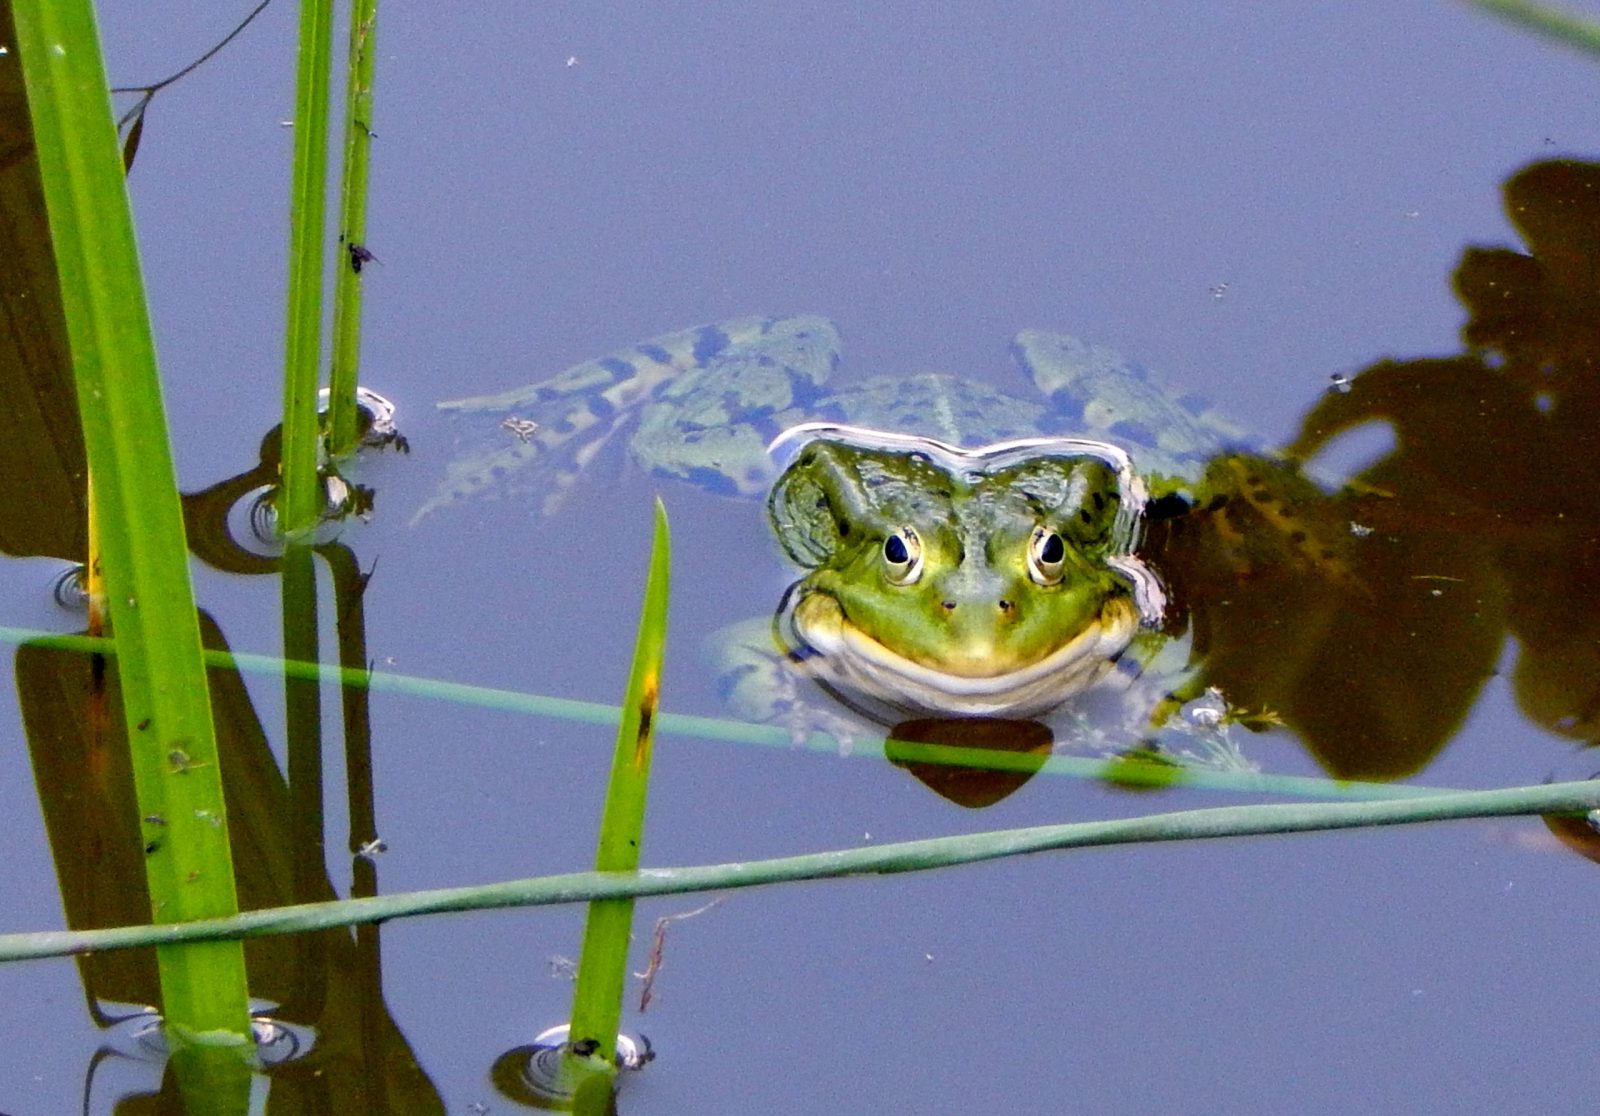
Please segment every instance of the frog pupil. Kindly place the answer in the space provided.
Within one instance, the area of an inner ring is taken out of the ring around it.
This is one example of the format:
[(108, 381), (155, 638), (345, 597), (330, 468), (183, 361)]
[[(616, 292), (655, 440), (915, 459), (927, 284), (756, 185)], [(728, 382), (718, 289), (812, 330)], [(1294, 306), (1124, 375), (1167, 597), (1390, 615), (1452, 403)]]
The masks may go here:
[(894, 565), (902, 565), (909, 561), (909, 553), (905, 543), (899, 534), (888, 536), (884, 545), (885, 560)]
[(1052, 532), (1044, 539), (1040, 551), (1040, 561), (1046, 564), (1053, 564), (1061, 562), (1065, 558), (1064, 544), (1059, 534)]

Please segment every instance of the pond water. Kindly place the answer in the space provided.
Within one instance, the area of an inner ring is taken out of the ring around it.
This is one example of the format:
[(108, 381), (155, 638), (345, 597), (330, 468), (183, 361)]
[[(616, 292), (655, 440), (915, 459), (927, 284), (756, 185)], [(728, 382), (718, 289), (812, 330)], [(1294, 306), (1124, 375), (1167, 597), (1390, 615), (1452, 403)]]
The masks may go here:
[[(514, 501), (466, 501), (408, 523), (442, 478), (456, 436), (434, 401), (507, 389), (670, 330), (754, 314), (826, 313), (843, 334), (842, 384), (880, 374), (946, 370), (1027, 392), (1006, 351), (1017, 329), (1056, 329), (1112, 345), (1208, 397), (1271, 445), (1289, 442), (1332, 383), (1380, 361), (1461, 356), (1466, 318), (1451, 281), (1469, 245), (1530, 248), (1507, 218), (1501, 186), (1529, 163), (1596, 154), (1593, 90), (1600, 67), (1456, 5), (1206, 6), (1009, 4), (971, 11), (906, 4), (390, 6), (381, 15), (363, 381), (396, 401), (412, 453), (372, 461), (377, 515), (343, 537), (373, 577), (365, 595), (367, 654), (380, 670), (604, 702), (621, 695), (658, 491), (673, 517), (674, 585), (666, 709), (715, 716), (723, 711), (699, 648), (721, 626), (769, 613), (791, 577), (758, 505), (655, 480), (605, 454), (550, 517)], [(659, 1058), (624, 1085), (622, 1112), (1049, 1112), (1534, 1111), (1591, 1096), (1597, 1074), (1574, 1040), (1588, 1022), (1586, 922), (1597, 871), (1531, 820), (1050, 854), (936, 873), (746, 890), (671, 928), (649, 1012), (624, 1015)], [(193, 492), (249, 468), (278, 408), (295, 10), (279, 3), (207, 65), (155, 98), (131, 182), (182, 485)], [(606, 729), (381, 693), (371, 703), (378, 884), (385, 893), (575, 870), (588, 866), (612, 734)], [(1189, 790), (1143, 795), (1041, 774), (986, 810), (962, 809), (882, 759), (663, 736), (657, 747), (644, 862), (706, 864), (929, 836), (1237, 802), (1238, 796)], [(428, 1082), (366, 1111), (513, 1111), (489, 1079), (494, 1059), (565, 1017), (582, 911), (563, 908), (405, 920), (382, 929), (383, 1008)], [(1428, 786), (1487, 787), (1589, 775), (1582, 694), (1594, 626), (1569, 621), (1482, 636), (1488, 676), (1447, 746), (1415, 775)], [(92, 1112), (159, 1085), (159, 1067), (127, 1057), (101, 1062), (77, 967), (55, 961), (0, 968), (0, 1112), (73, 1112), (94, 1070)], [(1497, 507), (1540, 540), (1497, 592), (1581, 617), (1595, 602), (1567, 585), (1595, 566), (1594, 537), (1555, 526), (1593, 505), (1593, 442)], [(4, 931), (59, 927), (62, 906), (15, 702), (6, 701)], [(244, 13), (149, 3), (102, 13), (112, 81), (137, 84), (174, 71), (222, 37)], [(1510, 434), (1413, 457), (1396, 499), (1444, 491), (1436, 511), (1492, 500), (1527, 444)], [(277, 653), (278, 583), (197, 568), (197, 593), (233, 649)], [(0, 585), (4, 624), (76, 630), (51, 602), (44, 562), (7, 559)], [(341, 894), (351, 886), (343, 765), (328, 745), (327, 873)], [(1245, 756), (1270, 773), (1322, 772), (1294, 733), (1243, 734)], [(1553, 274), (1594, 277), (1600, 267), (1560, 225), (1546, 237)], [(249, 697), (281, 759), (282, 688), (256, 676)], [(1536, 719), (1511, 677), (1531, 645), (1549, 666)], [(652, 920), (700, 906), (692, 897), (639, 904), (639, 966)], [(1429, 444), (1427, 393), (1384, 412)], [(1374, 645), (1401, 702), (1409, 658)], [(1418, 688), (1453, 652), (1419, 647)], [(285, 1083), (270, 1111), (302, 1111)]]

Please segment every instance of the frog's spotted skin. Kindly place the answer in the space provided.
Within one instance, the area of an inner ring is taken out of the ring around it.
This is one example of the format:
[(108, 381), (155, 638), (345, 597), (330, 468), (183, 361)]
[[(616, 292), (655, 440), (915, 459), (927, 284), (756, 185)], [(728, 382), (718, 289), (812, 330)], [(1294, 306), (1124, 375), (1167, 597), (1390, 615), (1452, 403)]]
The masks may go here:
[[(489, 447), (456, 463), (443, 490), (418, 514), (472, 495), (529, 493), (550, 511), (587, 461), (630, 423), (629, 452), (644, 469), (735, 496), (767, 492), (772, 527), (788, 554), (807, 571), (790, 592), (778, 624), (789, 661), (871, 715), (1033, 717), (1056, 708), (1103, 677), (1143, 629), (1161, 622), (1160, 588), (1135, 553), (1148, 498), (1195, 491), (1205, 465), (1236, 434), (1188, 401), (1173, 399), (1144, 371), (1113, 352), (1061, 335), (1030, 331), (1017, 335), (1012, 352), (1039, 392), (1022, 398), (971, 380), (935, 373), (871, 380), (835, 391), (825, 385), (838, 360), (838, 332), (822, 317), (742, 320), (676, 333), (583, 365), (520, 391), (440, 405), (447, 410), (505, 417)], [(766, 447), (775, 439), (798, 449), (781, 477)]]
[(524, 498), (537, 502), (543, 514), (553, 512), (582, 469), (636, 416), (639, 424), (629, 443), (634, 456), (646, 470), (676, 476), (711, 489), (753, 495), (763, 491), (772, 474), (764, 446), (785, 425), (782, 416), (803, 416), (838, 361), (838, 335), (831, 323), (821, 317), (751, 318), (675, 332), (576, 366), (548, 380), (500, 394), (442, 402), (439, 409), (470, 417), (503, 417), (500, 427), (485, 422), (491, 437), (450, 463), (444, 483), (413, 517), (413, 524), (433, 510), (475, 497)]
[(1141, 625), (1158, 623), (1165, 603), (1157, 580), (1135, 554), (1146, 495), (1127, 455), (1114, 445), (1078, 438), (1022, 438), (971, 450), (930, 439), (828, 424), (809, 424), (786, 433), (779, 442), (799, 444), (795, 458), (776, 482), (768, 504), (774, 530), (792, 559), (811, 571), (790, 589), (778, 625), (791, 661), (857, 708), (888, 721), (927, 714), (1023, 718), (1048, 713), (1107, 674)]
[(1189, 485), (1196, 483), (1207, 460), (1221, 447), (1247, 444), (1245, 432), (1217, 415), (1200, 395), (1173, 395), (1145, 369), (1110, 348), (1088, 344), (1068, 335), (1029, 330), (1020, 332), (1013, 341), (1013, 355), (1055, 407), (1050, 422), (1056, 431), (1068, 431), (1127, 448), (1136, 455), (1139, 471), (1151, 480), (1152, 492), (1161, 493), (1158, 477)]
[(1079, 434), (1131, 449), (1141, 473), (1193, 482), (1203, 458), (1238, 435), (1187, 399), (1174, 400), (1142, 368), (1111, 350), (1058, 334), (1026, 330), (1013, 341), (1012, 353), (1041, 394), (1023, 398), (962, 377), (934, 373), (879, 377), (831, 392), (825, 384), (841, 356), (838, 331), (825, 317), (802, 316), (778, 319), (753, 317), (676, 332), (574, 367), (547, 380), (505, 393), (440, 403), (440, 409), (482, 422), (477, 442), (448, 466), (445, 481), (412, 519), (472, 498), (522, 498), (551, 513), (582, 471), (612, 438), (637, 421), (627, 441), (632, 459), (645, 470), (729, 495), (759, 496), (777, 475), (765, 447), (778, 433), (810, 420), (927, 436), (969, 447), (1023, 437)]

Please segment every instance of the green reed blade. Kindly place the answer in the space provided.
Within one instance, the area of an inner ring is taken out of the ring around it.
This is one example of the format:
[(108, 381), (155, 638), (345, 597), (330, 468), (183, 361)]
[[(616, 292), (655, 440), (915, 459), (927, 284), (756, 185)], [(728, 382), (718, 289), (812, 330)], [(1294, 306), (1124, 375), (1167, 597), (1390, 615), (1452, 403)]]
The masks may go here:
[[(213, 728), (178, 494), (137, 250), (92, 4), (87, 0), (20, 0), (14, 10), (97, 509), (96, 516), (140, 811), (147, 817), (160, 816), (162, 841), (144, 857), (155, 921), (162, 923), (231, 915), (237, 908)], [(183, 1032), (244, 1041), (249, 1032), (242, 949), (215, 944), (200, 949), (164, 948), (159, 955), (164, 1011), (169, 1025)]]
[[(665, 510), (659, 498), (655, 505), (655, 523), (650, 562), (633, 661), (622, 710), (594, 866), (600, 873), (632, 873), (638, 868), (654, 733), (658, 718), (659, 689), (667, 625), (669, 589), (670, 540)], [(582, 1072), (615, 1075), (614, 1059), (624, 983), (626, 979), (634, 900), (623, 897), (595, 900), (589, 906), (577, 977), (570, 1035), (572, 1043), (594, 1042), (593, 1053), (586, 1057), (571, 1055), (568, 1060)]]
[(1517, 24), (1590, 55), (1600, 55), (1600, 22), (1591, 21), (1570, 12), (1528, 0), (1466, 0), (1473, 5), (1508, 22)]
[(323, 502), (318, 474), (319, 425), (317, 401), (320, 379), (322, 300), (323, 286), (332, 9), (330, 0), (301, 0), (290, 215), (281, 484), (276, 508), (280, 530), (290, 537), (313, 528), (321, 516)]
[(358, 435), (355, 395), (359, 374), (363, 266), (366, 262), (366, 217), (371, 139), (377, 0), (352, 0), (351, 11), (340, 222), (342, 250), (336, 262), (330, 395), (327, 424), (330, 455), (348, 454), (357, 447)]

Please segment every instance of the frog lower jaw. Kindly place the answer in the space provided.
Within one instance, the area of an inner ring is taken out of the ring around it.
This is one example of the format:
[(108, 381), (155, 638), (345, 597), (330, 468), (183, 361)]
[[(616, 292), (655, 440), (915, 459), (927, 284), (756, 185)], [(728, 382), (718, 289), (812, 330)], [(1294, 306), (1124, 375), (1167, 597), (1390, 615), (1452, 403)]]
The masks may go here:
[(1047, 713), (1092, 687), (1112, 669), (1140, 626), (1140, 610), (1129, 600), (1120, 598), (1107, 602), (1096, 621), (1049, 655), (1026, 666), (985, 675), (954, 673), (914, 661), (896, 652), (849, 621), (835, 600), (813, 593), (795, 604), (785, 623), (801, 651), (794, 656), (803, 672), (848, 695), (857, 695), (907, 713), (931, 716), (1032, 718)]

